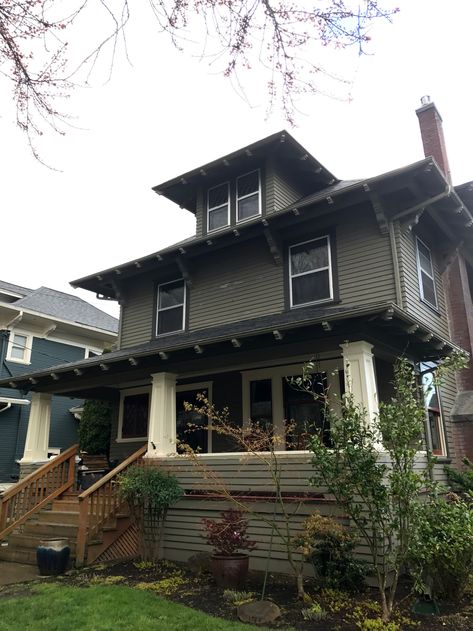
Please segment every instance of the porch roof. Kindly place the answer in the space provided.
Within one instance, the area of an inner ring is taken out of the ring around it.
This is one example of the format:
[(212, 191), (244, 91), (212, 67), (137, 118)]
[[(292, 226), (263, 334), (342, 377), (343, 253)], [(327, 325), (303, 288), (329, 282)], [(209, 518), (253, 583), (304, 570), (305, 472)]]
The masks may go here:
[[(350, 328), (355, 323), (368, 324), (365, 335), (377, 338), (402, 335), (409, 339), (410, 347), (417, 360), (436, 359), (458, 348), (450, 341), (429, 330), (425, 325), (391, 303), (383, 302), (358, 307), (324, 306), (301, 309), (274, 315), (250, 319), (226, 325), (159, 337), (147, 343), (75, 362), (53, 366), (47, 369), (0, 380), (0, 387), (13, 388), (26, 391), (71, 392), (80, 390), (82, 384), (96, 382), (96, 386), (111, 385), (110, 377), (115, 383), (132, 379), (135, 370), (136, 376), (146, 366), (155, 372), (170, 370), (169, 365), (176, 356), (181, 362), (202, 355), (227, 352), (233, 347), (237, 351), (241, 345), (245, 349), (250, 347), (250, 341), (270, 335), (279, 343), (287, 332), (309, 333), (312, 340), (325, 335), (342, 336), (342, 342), (350, 333)], [(359, 330), (354, 329), (356, 335), (360, 335)]]

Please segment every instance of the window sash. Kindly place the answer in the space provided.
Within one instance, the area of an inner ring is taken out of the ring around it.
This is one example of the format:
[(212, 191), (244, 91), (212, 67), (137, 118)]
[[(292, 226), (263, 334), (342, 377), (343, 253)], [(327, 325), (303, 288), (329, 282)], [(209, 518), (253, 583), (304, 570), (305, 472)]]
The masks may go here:
[[(431, 251), (419, 237), (416, 237), (416, 246), (417, 262), (419, 286), (420, 296), (422, 300), (434, 308), (438, 307), (435, 278)], [(426, 297), (427, 292), (424, 283), (424, 279), (423, 274), (432, 282), (433, 292), (433, 302)], [(421, 258), (427, 259), (428, 254), (428, 258), (429, 270)]]
[[(221, 229), (229, 225), (230, 221), (230, 186), (229, 182), (226, 182), (208, 189), (207, 194), (207, 231), (210, 232)], [(215, 206), (210, 206), (210, 193), (214, 190), (222, 187), (226, 185), (227, 191), (227, 199), (225, 203), (219, 204)], [(214, 228), (210, 228), (210, 216), (214, 211), (218, 211), (225, 208), (227, 209), (227, 220), (225, 224), (221, 226)]]
[[(333, 299), (333, 286), (330, 238), (328, 234), (323, 236), (289, 246), (289, 268), (290, 290), (290, 307), (299, 307), (328, 301)], [(293, 280), (300, 277), (312, 275), (320, 273), (321, 272), (328, 272), (328, 281), (329, 295), (323, 298), (313, 300), (301, 303), (294, 303), (294, 299)], [(296, 248), (303, 245), (324, 241), (325, 239), (327, 250), (327, 258), (328, 264), (309, 270), (302, 272), (293, 272), (292, 251)]]
[[(164, 335), (173, 333), (184, 330), (185, 326), (185, 321), (186, 311), (185, 307), (186, 303), (186, 282), (182, 279), (179, 279), (158, 285), (157, 294), (157, 300), (156, 335)], [(180, 282), (183, 284), (183, 302), (165, 307), (160, 307), (160, 295), (161, 289), (169, 285)], [(174, 309), (175, 311), (182, 310), (181, 327), (167, 331), (160, 331), (160, 313), (169, 312)]]
[[(236, 198), (237, 218), (237, 222), (240, 222), (248, 220), (261, 214), (261, 180), (259, 168), (237, 177), (236, 182)], [(252, 215), (245, 217), (240, 217), (240, 202), (255, 196), (257, 196), (258, 204), (258, 211)], [(239, 195), (238, 189), (240, 180), (255, 173), (257, 174), (258, 182), (256, 189), (248, 193), (241, 195)]]

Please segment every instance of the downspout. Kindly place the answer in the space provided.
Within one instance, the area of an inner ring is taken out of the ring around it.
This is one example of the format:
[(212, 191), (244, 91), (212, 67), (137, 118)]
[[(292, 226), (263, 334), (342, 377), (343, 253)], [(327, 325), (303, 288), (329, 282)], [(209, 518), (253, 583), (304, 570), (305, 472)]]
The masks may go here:
[(389, 234), (390, 242), (394, 273), (396, 303), (402, 310), (403, 306), (402, 293), (400, 273), (395, 232), (394, 229), (393, 221), (389, 221)]
[(1, 409), (0, 410), (0, 414), (11, 408), (12, 405), (10, 401), (9, 403), (7, 403), (5, 407)]

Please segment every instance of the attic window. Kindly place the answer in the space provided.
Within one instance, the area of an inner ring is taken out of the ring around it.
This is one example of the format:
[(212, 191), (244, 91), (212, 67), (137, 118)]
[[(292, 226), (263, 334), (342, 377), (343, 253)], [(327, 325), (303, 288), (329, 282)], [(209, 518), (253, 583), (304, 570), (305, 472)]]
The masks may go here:
[(333, 299), (330, 243), (330, 239), (328, 235), (313, 240), (300, 243), (289, 248), (289, 266), (291, 307), (299, 307)]
[(158, 286), (157, 307), (157, 335), (171, 333), (183, 330), (185, 321), (185, 283), (183, 279), (162, 284)]
[(229, 184), (228, 182), (209, 189), (208, 193), (207, 216), (208, 230), (209, 232), (229, 225), (229, 206)]
[(417, 254), (417, 260), (419, 281), (420, 295), (421, 299), (432, 307), (437, 308), (437, 301), (433, 267), (430, 249), (418, 238), (416, 238)]
[(260, 176), (258, 170), (253, 171), (237, 178), (237, 189), (236, 193), (237, 197), (237, 221), (243, 221), (245, 220), (261, 214)]

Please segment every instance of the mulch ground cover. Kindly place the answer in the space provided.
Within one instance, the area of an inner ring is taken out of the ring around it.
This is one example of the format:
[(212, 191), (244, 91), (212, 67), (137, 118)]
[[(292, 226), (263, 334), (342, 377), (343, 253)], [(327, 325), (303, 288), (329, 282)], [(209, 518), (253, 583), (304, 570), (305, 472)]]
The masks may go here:
[[(263, 582), (263, 574), (254, 572), (250, 574), (243, 592), (227, 592), (217, 587), (211, 575), (207, 572), (179, 564), (163, 561), (156, 564), (130, 561), (111, 565), (97, 565), (50, 580), (78, 586), (123, 584), (134, 588), (147, 590), (172, 601), (187, 605), (211, 615), (231, 620), (238, 620), (237, 605), (249, 599), (259, 600)], [(295, 587), (289, 576), (269, 575), (264, 599), (273, 601), (281, 610), (281, 617), (274, 623), (266, 626), (270, 628), (321, 631), (356, 631), (367, 629), (382, 631), (383, 627), (362, 626), (368, 619), (380, 619), (380, 611), (375, 590), (368, 589), (356, 595), (334, 590), (318, 590), (314, 581), (307, 580), (306, 591), (322, 610), (323, 619), (317, 619), (317, 613), (312, 612), (310, 603), (302, 603), (297, 599)], [(400, 631), (416, 629), (434, 631), (473, 631), (473, 587), (459, 603), (441, 603), (439, 615), (420, 616), (412, 613), (412, 606), (416, 599), (409, 593), (408, 584), (403, 584), (400, 590), (400, 597), (393, 620), (398, 627), (385, 627), (390, 631)], [(19, 596), (18, 589), (24, 595), (26, 585), (5, 587), (0, 593), (0, 597)]]

